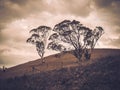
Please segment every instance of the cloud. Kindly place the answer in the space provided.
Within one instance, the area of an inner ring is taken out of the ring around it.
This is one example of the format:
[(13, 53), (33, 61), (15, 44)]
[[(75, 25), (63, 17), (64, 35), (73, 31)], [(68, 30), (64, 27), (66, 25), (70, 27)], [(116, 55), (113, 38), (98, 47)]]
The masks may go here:
[[(120, 9), (119, 11), (120, 5), (120, 0), (93, 0), (94, 9), (96, 12), (100, 20), (101, 19), (105, 24), (104, 23), (105, 33), (106, 31), (105, 36), (103, 39), (104, 46), (105, 45), (112, 47), (119, 48), (120, 48), (120, 44), (119, 40), (120, 34), (120, 19), (119, 21), (120, 17)], [(106, 39), (104, 38), (107, 37)]]
[[(78, 1), (80, 0), (69, 0), (69, 2), (66, 0), (62, 0), (58, 1), (54, 0), (35, 0), (37, 1), (29, 0), (0, 0), (0, 30), (6, 30), (5, 29), (8, 24), (17, 20), (23, 19), (28, 17), (35, 16), (34, 18), (35, 18), (39, 17), (36, 15), (42, 15), (42, 13), (54, 14), (52, 15), (54, 16), (50, 18), (54, 18), (55, 14), (56, 16), (63, 15), (72, 15), (85, 17), (88, 16), (91, 10), (90, 4), (90, 0), (85, 0), (87, 1), (82, 0)], [(1, 43), (7, 40), (8, 39), (7, 37), (9, 36), (5, 36), (2, 32), (2, 31), (0, 33), (0, 43)], [(14, 34), (17, 30), (17, 28), (15, 32), (14, 30)], [(43, 20), (42, 18), (41, 21)], [(83, 9), (84, 7), (84, 11)], [(48, 17), (47, 19), (49, 19)]]
[[(35, 47), (30, 45), (25, 42), (26, 40), (29, 36), (29, 30), (30, 30), (37, 27), (41, 25), (47, 25), (52, 27), (56, 24), (60, 22), (65, 19), (69, 19), (71, 20), (75, 19), (78, 20), (85, 25), (93, 29), (97, 26), (101, 26), (105, 29), (105, 33), (101, 38), (98, 43), (96, 47), (107, 48), (120, 48), (119, 44), (120, 38), (120, 20), (119, 22), (120, 14), (120, 9), (119, 11), (120, 5), (120, 1), (118, 0), (0, 0), (0, 64), (9, 64), (13, 65), (35, 59), (39, 58), (35, 49)], [(46, 55), (49, 55), (48, 51)]]
[(120, 47), (120, 37), (119, 37), (115, 39), (112, 39), (110, 43), (108, 43), (114, 47)]
[(104, 17), (104, 20), (108, 20), (107, 21), (112, 23), (114, 25), (120, 25), (120, 19), (119, 21), (120, 15), (120, 9), (119, 11), (120, 5), (120, 0), (94, 0), (95, 5), (97, 8), (97, 10), (99, 10), (100, 17), (101, 15), (103, 19)]
[(16, 19), (24, 18), (25, 16), (33, 12), (31, 11), (33, 10), (29, 10), (31, 9), (30, 6), (31, 5), (33, 4), (28, 2), (31, 0), (0, 0), (0, 29), (3, 29), (7, 23), (8, 23)]
[(90, 4), (90, 0), (68, 0), (70, 1), (66, 0), (58, 0), (60, 1), (54, 0), (34, 0), (36, 1), (30, 0), (0, 0), (0, 29), (3, 29), (7, 23), (8, 23), (14, 20), (27, 17), (31, 14), (33, 14), (37, 12), (47, 12), (55, 14), (72, 14), (82, 16), (86, 17), (85, 16), (89, 15), (89, 14), (91, 10)]
[(13, 41), (15, 42), (10, 41), (12, 42), (6, 42), (1, 45), (0, 46), (0, 67), (4, 65), (8, 67), (10, 67), (21, 63), (25, 63), (25, 62), (39, 58), (39, 57), (36, 53), (35, 55), (36, 51), (33, 46), (26, 43), (23, 43), (22, 41), (22, 43), (18, 41), (17, 42)]

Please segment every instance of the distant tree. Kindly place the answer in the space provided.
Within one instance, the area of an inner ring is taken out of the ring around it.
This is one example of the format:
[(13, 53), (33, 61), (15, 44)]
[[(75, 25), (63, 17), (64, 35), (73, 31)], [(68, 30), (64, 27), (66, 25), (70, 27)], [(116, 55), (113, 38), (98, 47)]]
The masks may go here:
[[(93, 30), (91, 30), (91, 29), (87, 27), (82, 25), (79, 21), (73, 20), (74, 21), (67, 20), (65, 20), (55, 25), (53, 31), (55, 32), (49, 37), (49, 41), (50, 40), (52, 41), (49, 43), (47, 48), (50, 49), (62, 52), (68, 50), (66, 49), (70, 46), (74, 47), (73, 48), (72, 54), (77, 58), (80, 62), (81, 60), (83, 53), (86, 59), (90, 59), (92, 49), (94, 48), (96, 43), (103, 33), (103, 28), (101, 27), (97, 27)], [(65, 46), (65, 44), (69, 44), (69, 46)]]
[(42, 62), (45, 62), (43, 58), (44, 56), (45, 50), (47, 46), (49, 34), (50, 34), (51, 28), (47, 26), (39, 26), (38, 28), (34, 29), (33, 28), (30, 32), (30, 34), (32, 34), (27, 40), (26, 42), (30, 43), (36, 46), (36, 51), (37, 49), (38, 54), (41, 58)]

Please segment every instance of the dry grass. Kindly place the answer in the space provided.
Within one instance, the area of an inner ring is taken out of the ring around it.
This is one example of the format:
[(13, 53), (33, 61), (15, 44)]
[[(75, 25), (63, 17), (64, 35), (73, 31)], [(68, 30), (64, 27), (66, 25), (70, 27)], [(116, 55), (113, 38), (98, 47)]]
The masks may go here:
[(71, 67), (68, 67), (57, 70), (48, 71), (35, 74), (31, 75), (25, 75), (20, 77), (10, 78), (5, 80), (1, 80), (0, 83), (0, 90), (120, 90), (120, 69), (120, 59), (119, 61), (120, 56), (108, 56), (95, 61), (95, 62), (90, 64)]
[[(120, 50), (103, 49), (97, 49), (93, 51), (92, 55), (91, 60), (86, 62), (82, 62), (79, 64), (77, 63), (77, 59), (72, 55), (68, 53), (65, 54), (60, 57), (61, 58), (56, 58), (55, 55), (50, 55), (52, 56), (45, 57), (46, 63), (42, 64), (40, 59), (28, 62), (29, 63), (22, 64), (8, 69), (5, 73), (1, 72), (0, 73), (0, 78), (6, 78), (18, 76), (21, 76), (25, 74), (25, 75), (29, 75), (38, 73), (48, 71), (57, 69), (55, 70), (57, 70), (61, 68), (69, 67), (79, 65), (87, 65), (92, 63), (96, 61), (97, 59), (102, 58), (108, 56), (114, 56), (120, 54)], [(33, 67), (35, 68), (33, 72), (32, 66)]]
[[(2, 71), (0, 74), (1, 78), (0, 83), (0, 90), (120, 90), (120, 65), (120, 50), (94, 50), (94, 52), (92, 55), (92, 59), (89, 61), (79, 63), (76, 63), (76, 58), (68, 53), (63, 56), (59, 58), (54, 57), (54, 56), (55, 55), (44, 58), (48, 61), (44, 64), (42, 64), (41, 65), (40, 60), (33, 61), (8, 69), (9, 70), (4, 73)], [(35, 66), (36, 71), (32, 71), (31, 66)], [(8, 79), (2, 79), (4, 78), (10, 78)]]

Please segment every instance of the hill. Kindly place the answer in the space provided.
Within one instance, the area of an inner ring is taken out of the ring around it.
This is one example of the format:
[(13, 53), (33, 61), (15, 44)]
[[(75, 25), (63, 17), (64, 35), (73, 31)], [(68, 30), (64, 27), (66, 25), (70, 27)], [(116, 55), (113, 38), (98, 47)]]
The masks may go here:
[[(33, 61), (23, 64), (10, 68), (4, 73), (0, 73), (1, 77), (0, 84), (0, 90), (120, 90), (120, 85), (119, 87), (120, 79), (120, 54), (120, 50), (101, 49), (97, 49), (93, 51), (91, 60), (89, 61), (79, 63), (76, 63), (76, 58), (70, 54), (68, 53), (65, 54), (58, 58), (55, 57), (56, 55), (49, 56), (44, 59), (46, 59), (46, 63), (45, 64), (41, 64), (39, 59), (35, 61)], [(33, 72), (31, 66), (31, 65), (35, 67), (35, 69)], [(9, 78), (10, 79), (5, 79), (5, 78)]]

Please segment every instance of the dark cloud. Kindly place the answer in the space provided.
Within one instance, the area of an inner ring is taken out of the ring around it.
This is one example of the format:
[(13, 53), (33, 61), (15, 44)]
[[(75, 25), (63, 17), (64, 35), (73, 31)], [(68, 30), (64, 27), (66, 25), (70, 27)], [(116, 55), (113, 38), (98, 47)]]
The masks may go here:
[(34, 8), (36, 6), (31, 4), (35, 4), (30, 0), (0, 0), (0, 29), (3, 29), (7, 23), (8, 23), (16, 19), (24, 18), (25, 17), (34, 11), (30, 10), (32, 9), (31, 6), (33, 6), (34, 10), (35, 9), (37, 8)]
[[(69, 0), (64, 0), (58, 1), (52, 0), (51, 3), (48, 3), (47, 0), (34, 0), (36, 1), (32, 0), (0, 0), (0, 30), (4, 29), (7, 24), (15, 20), (21, 19), (24, 18), (29, 17), (30, 14), (45, 12), (47, 12), (53, 14), (71, 14), (73, 15), (85, 17), (88, 16), (91, 11), (90, 4), (90, 0), (71, 0), (67, 1)], [(7, 36), (0, 32), (0, 43), (2, 43), (2, 42), (7, 40), (8, 38)], [(83, 9), (84, 7), (84, 11)]]
[(4, 28), (5, 25), (13, 20), (22, 18), (26, 17), (30, 14), (34, 14), (35, 12), (39, 12), (39, 13), (43, 11), (50, 12), (48, 13), (54, 14), (52, 13), (57, 14), (71, 14), (86, 17), (84, 16), (88, 16), (91, 11), (90, 2), (90, 0), (60, 0), (58, 1), (52, 0), (50, 4), (49, 4), (47, 0), (34, 0), (36, 1), (32, 0), (0, 0), (0, 29)]
[[(109, 31), (108, 29), (106, 33), (110, 33), (108, 37), (109, 37), (107, 41), (108, 44), (106, 45), (110, 45), (116, 47), (120, 47), (120, 19), (119, 21), (120, 17), (120, 0), (92, 0), (94, 1), (94, 5), (96, 8), (98, 15), (100, 18), (102, 20), (107, 23), (108, 26), (106, 27), (109, 27)], [(114, 38), (118, 37), (117, 38), (117, 39)]]
[[(11, 22), (15, 20), (21, 19), (29, 16), (29, 14), (35, 12), (36, 9), (39, 7), (36, 6), (37, 1), (36, 3), (35, 4), (33, 0), (0, 0), (0, 43), (1, 43), (7, 40), (9, 36), (3, 34), (1, 30), (5, 29), (6, 25)], [(42, 0), (35, 0), (38, 1), (39, 1), (40, 4), (44, 4), (42, 2)], [(35, 10), (33, 10), (34, 8)]]
[(6, 24), (7, 23), (12, 20), (16, 18), (18, 18), (22, 16), (22, 14), (18, 11), (17, 10), (16, 6), (17, 8), (18, 6), (9, 0), (0, 0), (0, 29), (4, 28), (4, 27)]
[(10, 0), (11, 2), (19, 5), (23, 5), (22, 6), (26, 4), (29, 0)]
[(94, 0), (98, 7), (100, 7), (104, 8), (113, 6), (113, 4), (118, 4), (120, 0)]
[(120, 0), (94, 0), (95, 6), (97, 7), (97, 11), (98, 10), (100, 15), (106, 20), (109, 20), (107, 21), (115, 25), (120, 25), (120, 19), (119, 21), (120, 15)]

